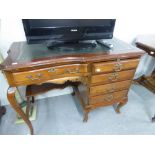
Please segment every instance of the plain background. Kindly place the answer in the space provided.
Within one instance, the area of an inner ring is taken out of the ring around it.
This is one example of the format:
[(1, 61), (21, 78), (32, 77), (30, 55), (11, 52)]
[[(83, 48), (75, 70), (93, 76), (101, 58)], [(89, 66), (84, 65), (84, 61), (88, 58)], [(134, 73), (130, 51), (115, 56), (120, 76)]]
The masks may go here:
[[(144, 21), (148, 20), (152, 22), (147, 25), (154, 25), (155, 21), (154, 0), (84, 0), (45, 0), (14, 0), (12, 1), (8, 0), (0, 1), (0, 17), (5, 20), (27, 18), (115, 18), (128, 21), (135, 21), (139, 24), (139, 21)], [(1, 154), (33, 154), (59, 154), (68, 155), (75, 154), (73, 155), (86, 154), (99, 154), (97, 155), (104, 154), (108, 155), (111, 154), (117, 154), (122, 155), (127, 154), (145, 154), (154, 155), (154, 136), (77, 136), (13, 136), (0, 136), (0, 142)], [(122, 30), (126, 28), (122, 26), (124, 28), (120, 31), (122, 36), (131, 36), (130, 30)], [(145, 27), (146, 30), (150, 31), (150, 26), (144, 26), (143, 27), (143, 22), (138, 29)], [(154, 33), (153, 27), (151, 32), (144, 32), (147, 33)], [(129, 22), (131, 28), (134, 24)], [(14, 31), (13, 28), (10, 34), (11, 36)], [(138, 34), (141, 32), (134, 30)], [(126, 22), (123, 24), (128, 25)]]

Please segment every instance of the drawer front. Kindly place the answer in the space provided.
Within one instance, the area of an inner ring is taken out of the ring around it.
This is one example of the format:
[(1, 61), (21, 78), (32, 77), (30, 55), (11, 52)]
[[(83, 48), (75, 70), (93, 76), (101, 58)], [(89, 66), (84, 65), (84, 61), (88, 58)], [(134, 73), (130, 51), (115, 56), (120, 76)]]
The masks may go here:
[(136, 68), (139, 62), (139, 59), (128, 59), (124, 60), (118, 61), (105, 62), (101, 63), (97, 63), (93, 64), (93, 72), (94, 74), (99, 73), (115, 72), (121, 71), (124, 70), (132, 69)]
[(129, 70), (125, 71), (117, 72), (105, 74), (95, 75), (93, 75), (90, 82), (91, 82), (92, 86), (94, 84), (99, 84), (103, 83), (101, 84), (106, 84), (110, 83), (115, 82), (126, 80), (129, 80), (133, 78), (135, 71), (136, 70)]
[(87, 66), (86, 64), (76, 65), (75, 64), (71, 65), (57, 66), (55, 67), (47, 68), (35, 70), (22, 72), (13, 73), (13, 76), (14, 80), (17, 84), (19, 83), (23, 83), (25, 82), (30, 83), (34, 83), (38, 81), (41, 81), (53, 79), (57, 77), (61, 78), (61, 74), (62, 76), (63, 77), (68, 76), (72, 76), (76, 75), (76, 76), (81, 73), (87, 73)]
[(90, 96), (92, 96), (104, 94), (113, 92), (122, 90), (126, 90), (129, 89), (129, 88), (131, 84), (131, 80), (126, 80), (128, 81), (117, 82), (109, 84), (101, 85), (90, 87)]
[(128, 90), (122, 90), (124, 91), (120, 91), (116, 92), (103, 95), (95, 96), (93, 97), (89, 97), (89, 104), (92, 105), (90, 104), (95, 105), (100, 105), (105, 106), (103, 105), (107, 106), (105, 105), (111, 105), (117, 103), (118, 101), (119, 100), (127, 96)]

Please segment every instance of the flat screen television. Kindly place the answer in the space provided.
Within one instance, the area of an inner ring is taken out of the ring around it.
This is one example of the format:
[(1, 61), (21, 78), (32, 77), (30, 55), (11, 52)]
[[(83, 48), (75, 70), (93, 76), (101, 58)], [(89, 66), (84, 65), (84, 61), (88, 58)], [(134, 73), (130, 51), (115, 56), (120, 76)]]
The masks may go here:
[(107, 39), (111, 39), (113, 37), (113, 33), (116, 19), (24, 19), (22, 20), (24, 28), (27, 41), (28, 44), (43, 43), (48, 43), (51, 47), (55, 45), (67, 43), (78, 43), (82, 41), (83, 42), (93, 40)]

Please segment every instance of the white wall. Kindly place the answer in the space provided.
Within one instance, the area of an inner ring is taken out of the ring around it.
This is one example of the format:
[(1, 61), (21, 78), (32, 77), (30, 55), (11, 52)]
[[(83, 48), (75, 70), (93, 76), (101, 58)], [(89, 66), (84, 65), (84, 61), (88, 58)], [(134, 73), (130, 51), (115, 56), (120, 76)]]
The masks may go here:
[[(127, 18), (117, 18), (115, 30), (114, 35), (119, 38), (129, 43), (130, 43), (134, 40), (137, 35), (146, 34), (155, 34), (155, 19), (153, 22), (152, 18), (143, 18), (139, 18), (137, 21), (137, 18), (125, 17)], [(1, 22), (1, 28), (0, 49), (4, 57), (8, 56), (7, 55), (7, 51), (12, 42), (17, 41), (26, 41), (23, 28), (21, 20), (17, 19), (2, 19)], [(148, 56), (145, 56), (141, 62), (138, 69), (136, 73), (136, 78), (145, 73), (146, 74), (150, 74), (150, 73), (154, 65), (154, 59)], [(6, 94), (7, 86), (8, 88), (7, 82), (4, 81), (4, 76), (0, 75), (0, 81), (3, 81), (0, 85), (1, 85), (0, 93), (0, 97), (2, 101), (2, 104), (7, 104)], [(66, 88), (65, 90), (59, 91), (50, 92), (41, 96), (39, 96), (39, 98), (43, 98), (49, 96), (61, 95), (62, 94), (69, 93), (72, 91), (71, 88)], [(24, 88), (20, 89), (24, 97)]]

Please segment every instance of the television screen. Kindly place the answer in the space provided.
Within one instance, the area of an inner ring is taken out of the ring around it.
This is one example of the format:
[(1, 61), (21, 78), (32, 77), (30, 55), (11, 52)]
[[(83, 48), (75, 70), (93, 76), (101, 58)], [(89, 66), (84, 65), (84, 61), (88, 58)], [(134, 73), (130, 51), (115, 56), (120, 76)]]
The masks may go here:
[(106, 39), (110, 39), (113, 37), (113, 33), (115, 24), (115, 19), (24, 19), (22, 20), (27, 40), (28, 43), (40, 43), (48, 41), (62, 41), (67, 42), (83, 40), (93, 40)]

